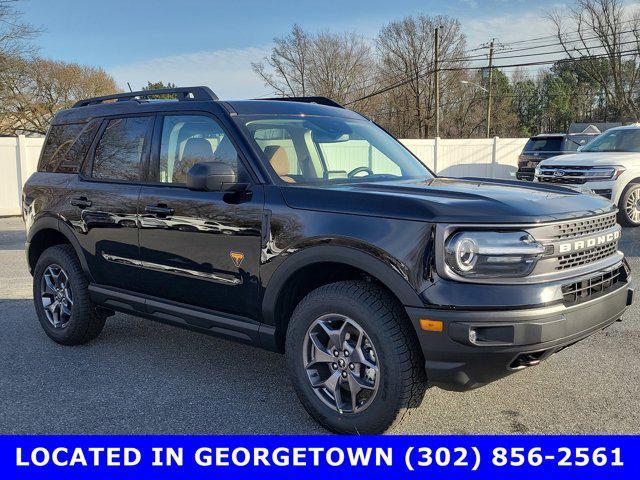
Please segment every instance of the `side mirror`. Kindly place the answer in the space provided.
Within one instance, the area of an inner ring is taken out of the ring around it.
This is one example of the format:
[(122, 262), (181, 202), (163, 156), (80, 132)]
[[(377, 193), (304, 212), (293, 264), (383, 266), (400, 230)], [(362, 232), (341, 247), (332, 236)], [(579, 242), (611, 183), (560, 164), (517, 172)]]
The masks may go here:
[(194, 165), (188, 170), (186, 183), (188, 188), (192, 190), (203, 191), (222, 191), (228, 189), (237, 183), (237, 177), (233, 168), (225, 163), (219, 162), (202, 162)]
[(576, 151), (580, 152), (581, 150), (582, 152), (583, 147), (584, 146), (578, 146)]

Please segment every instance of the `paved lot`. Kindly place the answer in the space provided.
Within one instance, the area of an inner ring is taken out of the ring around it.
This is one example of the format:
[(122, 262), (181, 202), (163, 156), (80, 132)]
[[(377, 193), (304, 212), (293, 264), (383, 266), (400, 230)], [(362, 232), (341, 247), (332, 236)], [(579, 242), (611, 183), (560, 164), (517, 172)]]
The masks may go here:
[[(31, 282), (22, 250), (24, 238), (21, 219), (0, 219), (0, 429), (1, 433), (322, 433), (301, 407), (286, 376), (285, 363), (280, 355), (121, 314), (110, 318), (99, 340), (82, 347), (61, 347), (50, 341), (40, 329), (31, 301)], [(562, 352), (540, 365), (478, 390), (462, 394), (430, 389), (421, 407), (413, 411), (399, 433), (640, 433), (640, 306), (636, 305), (627, 313), (623, 321)], [(622, 245), (636, 271), (640, 272), (640, 229), (624, 231)]]

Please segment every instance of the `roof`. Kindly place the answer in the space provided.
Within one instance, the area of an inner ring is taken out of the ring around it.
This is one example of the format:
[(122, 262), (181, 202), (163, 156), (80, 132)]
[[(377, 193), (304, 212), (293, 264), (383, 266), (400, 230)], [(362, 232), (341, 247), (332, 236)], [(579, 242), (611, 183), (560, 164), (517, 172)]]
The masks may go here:
[(545, 138), (563, 138), (567, 135), (563, 133), (542, 133), (537, 135), (530, 137), (530, 139)]
[(272, 100), (233, 100), (229, 101), (213, 100), (204, 101), (144, 100), (129, 100), (109, 103), (99, 103), (62, 110), (55, 115), (51, 122), (54, 125), (73, 123), (85, 123), (93, 118), (105, 116), (178, 111), (193, 110), (207, 111), (216, 114), (265, 115), (306, 115), (337, 116), (358, 119), (364, 118), (353, 111), (342, 108), (298, 101)]
[(363, 118), (359, 114), (345, 108), (323, 105), (315, 103), (308, 103), (297, 101), (275, 100), (234, 100), (223, 102), (231, 107), (237, 114), (244, 115), (259, 115), (263, 114), (280, 115), (311, 115), (338, 116), (352, 118)]
[(640, 123), (635, 123), (627, 125), (616, 127), (609, 130), (618, 130), (635, 129), (639, 129), (640, 127)]
[(583, 122), (581, 123), (577, 122), (571, 124), (569, 128), (568, 133), (573, 134), (581, 133), (590, 134), (599, 134), (609, 129), (623, 125), (619, 122)]

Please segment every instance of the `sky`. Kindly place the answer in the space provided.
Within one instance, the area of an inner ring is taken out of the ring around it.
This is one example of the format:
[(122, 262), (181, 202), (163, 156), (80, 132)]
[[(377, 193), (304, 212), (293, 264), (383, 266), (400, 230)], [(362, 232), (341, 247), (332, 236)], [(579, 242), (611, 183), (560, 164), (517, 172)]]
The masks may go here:
[(147, 81), (173, 82), (178, 85), (208, 85), (222, 98), (247, 98), (267, 95), (271, 92), (251, 69), (251, 62), (259, 61), (269, 53), (274, 37), (286, 36), (295, 22), (308, 31), (354, 31), (373, 41), (380, 28), (391, 21), (413, 14), (445, 15), (459, 19), (467, 36), (468, 48), (473, 48), (494, 38), (506, 42), (538, 37), (552, 33), (546, 14), (564, 6), (565, 2), (541, 0), (352, 0), (178, 0), (170, 1), (132, 0), (24, 0), (18, 4), (24, 20), (43, 30), (34, 41), (41, 56), (100, 67), (112, 75), (123, 89), (128, 81), (135, 91), (145, 85)]

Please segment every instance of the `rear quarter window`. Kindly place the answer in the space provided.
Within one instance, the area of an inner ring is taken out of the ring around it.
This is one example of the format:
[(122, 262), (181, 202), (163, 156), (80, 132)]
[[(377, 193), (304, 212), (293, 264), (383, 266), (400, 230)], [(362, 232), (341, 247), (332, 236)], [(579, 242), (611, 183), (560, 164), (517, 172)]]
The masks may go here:
[(55, 125), (51, 127), (46, 139), (38, 166), (38, 171), (44, 172), (67, 173), (77, 173), (82, 162), (97, 131), (100, 124), (100, 120), (94, 120), (86, 124)]

